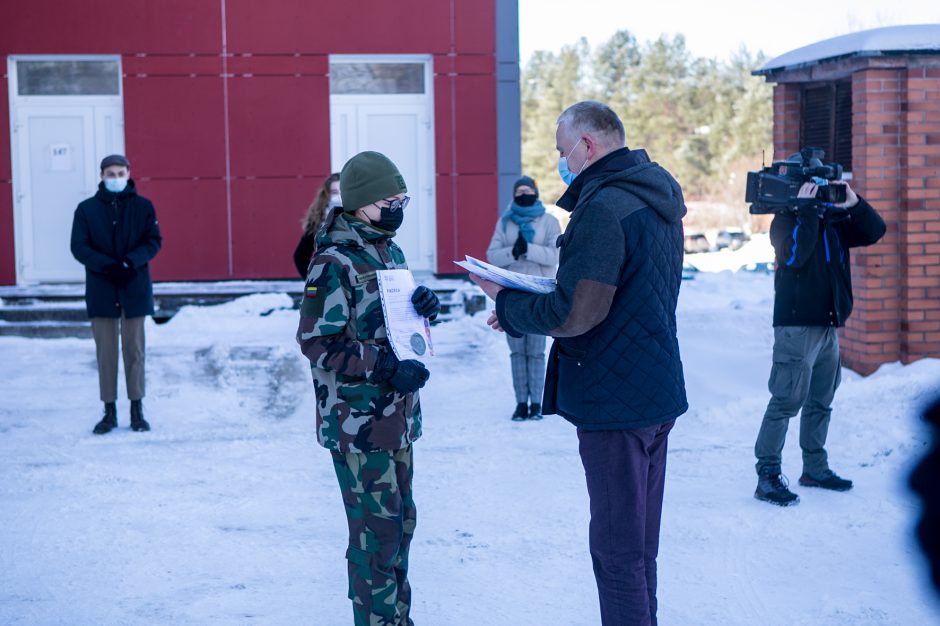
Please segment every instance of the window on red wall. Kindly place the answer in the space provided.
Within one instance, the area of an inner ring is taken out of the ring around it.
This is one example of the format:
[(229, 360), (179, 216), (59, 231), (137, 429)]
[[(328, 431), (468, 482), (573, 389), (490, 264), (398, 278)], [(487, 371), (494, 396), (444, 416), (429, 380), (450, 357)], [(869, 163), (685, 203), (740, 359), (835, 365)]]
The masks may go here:
[(801, 96), (801, 126), (800, 147), (812, 146), (825, 150), (825, 161), (841, 163), (846, 172), (852, 171), (852, 98), (851, 81), (835, 81), (820, 83), (810, 83), (803, 86)]

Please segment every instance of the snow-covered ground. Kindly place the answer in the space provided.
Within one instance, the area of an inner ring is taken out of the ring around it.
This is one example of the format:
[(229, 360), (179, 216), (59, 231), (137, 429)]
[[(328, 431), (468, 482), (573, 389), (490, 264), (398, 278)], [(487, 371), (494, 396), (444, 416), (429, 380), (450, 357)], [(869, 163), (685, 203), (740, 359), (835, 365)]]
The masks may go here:
[[(328, 452), (316, 445), (309, 370), (293, 341), (297, 315), (286, 295), (253, 295), (218, 307), (185, 308), (165, 326), (148, 323), (148, 416), (155, 430), (144, 434), (129, 432), (127, 401), (119, 403), (120, 430), (101, 438), (90, 433), (99, 413), (93, 343), (89, 340), (0, 338), (0, 625), (339, 625), (352, 623), (346, 592), (345, 519)], [(911, 465), (924, 450), (926, 435), (915, 415), (940, 382), (940, 360), (886, 366), (867, 379), (847, 372), (835, 402), (829, 445), (832, 467), (856, 481), (855, 490), (842, 494), (799, 489), (800, 506), (782, 510), (754, 500), (753, 443), (766, 402), (771, 349), (772, 276), (711, 271), (683, 284), (678, 324), (691, 408), (678, 422), (671, 439), (660, 559), (660, 623), (664, 625), (792, 625), (939, 624), (940, 617), (910, 533), (918, 507), (904, 484)], [(415, 493), (420, 516), (411, 559), (415, 623), (433, 626), (584, 626), (600, 623), (587, 543), (588, 505), (574, 428), (554, 415), (534, 424), (509, 421), (514, 404), (506, 343), (477, 316), (435, 326), (431, 381), (422, 394), (426, 434), (416, 445)], [(704, 269), (734, 268), (762, 255), (759, 240), (737, 252), (688, 257)], [(801, 468), (794, 421), (783, 462), (794, 484)]]

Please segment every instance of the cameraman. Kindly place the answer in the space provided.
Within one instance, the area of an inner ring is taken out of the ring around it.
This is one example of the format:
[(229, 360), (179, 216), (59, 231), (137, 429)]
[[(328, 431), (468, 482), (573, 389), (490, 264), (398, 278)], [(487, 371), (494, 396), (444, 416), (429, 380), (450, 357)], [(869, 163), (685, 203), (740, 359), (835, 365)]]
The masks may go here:
[(797, 207), (776, 214), (771, 224), (770, 237), (775, 250), (776, 269), (775, 283), (773, 364), (768, 384), (772, 397), (767, 407), (755, 446), (758, 480), (755, 498), (781, 506), (796, 505), (800, 498), (790, 491), (781, 473), (781, 457), (789, 420), (801, 410), (800, 438), (803, 460), (803, 472), (799, 479), (800, 486), (846, 491), (852, 488), (852, 482), (837, 475), (829, 468), (825, 447), (833, 397), (841, 379), (840, 360), (837, 329), (845, 324), (853, 306), (849, 248), (874, 244), (886, 233), (886, 225), (874, 209), (843, 181), (829, 181), (833, 185), (845, 185), (845, 203), (828, 205), (816, 200), (819, 189), (814, 182), (803, 183), (798, 194)]

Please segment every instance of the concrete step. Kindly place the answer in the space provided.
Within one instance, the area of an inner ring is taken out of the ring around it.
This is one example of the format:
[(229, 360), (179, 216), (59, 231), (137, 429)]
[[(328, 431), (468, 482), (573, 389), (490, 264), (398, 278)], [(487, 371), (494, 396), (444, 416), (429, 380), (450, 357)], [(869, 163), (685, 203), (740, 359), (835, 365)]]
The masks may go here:
[(0, 321), (0, 336), (14, 336), (34, 338), (92, 338), (92, 333), (90, 321), (85, 322), (49, 320), (21, 322), (12, 322)]
[(20, 304), (8, 306), (0, 306), (0, 322), (31, 322), (48, 321), (77, 322), (88, 321), (88, 316), (83, 302), (80, 306), (52, 306), (48, 305), (34, 306)]
[[(0, 336), (18, 336), (44, 338), (75, 337), (91, 337), (91, 329), (85, 308), (83, 284), (46, 284), (28, 286), (0, 287)], [(301, 300), (303, 282), (299, 281), (227, 281), (211, 283), (158, 283), (154, 284), (155, 322), (166, 323), (184, 306), (209, 306), (221, 304), (254, 293), (285, 293), (293, 299), (296, 308)], [(480, 290), (465, 280), (432, 279), (424, 281), (439, 295), (442, 307), (438, 322), (454, 319), (483, 310), (486, 304), (485, 297)]]

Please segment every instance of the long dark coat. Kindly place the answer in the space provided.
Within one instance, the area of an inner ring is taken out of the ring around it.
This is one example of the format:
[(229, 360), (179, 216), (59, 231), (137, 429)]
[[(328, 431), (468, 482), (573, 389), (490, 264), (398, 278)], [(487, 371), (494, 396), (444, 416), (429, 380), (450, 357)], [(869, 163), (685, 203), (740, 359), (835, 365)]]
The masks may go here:
[[(118, 194), (108, 191), (101, 182), (95, 195), (79, 204), (74, 215), (71, 239), (71, 253), (86, 268), (86, 306), (89, 317), (138, 317), (154, 314), (152, 283), (149, 270), (149, 262), (160, 250), (162, 239), (153, 205), (150, 200), (137, 194), (133, 180)], [(134, 268), (134, 274), (126, 284), (112, 281), (104, 272), (108, 265), (126, 258)]]

